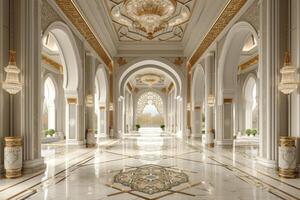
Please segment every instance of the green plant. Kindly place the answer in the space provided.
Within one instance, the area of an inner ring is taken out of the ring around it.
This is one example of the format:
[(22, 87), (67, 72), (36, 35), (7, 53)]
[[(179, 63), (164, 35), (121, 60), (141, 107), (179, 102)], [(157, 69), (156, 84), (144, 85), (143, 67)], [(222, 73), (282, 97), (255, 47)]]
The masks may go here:
[(252, 134), (252, 130), (250, 129), (246, 129), (245, 132), (246, 135), (249, 136)]
[(165, 125), (160, 125), (160, 127), (163, 131), (165, 129)]
[(258, 133), (256, 129), (252, 129), (252, 132), (251, 132), (253, 136), (257, 135)]
[(46, 129), (48, 130), (44, 130), (45, 136), (49, 136), (48, 135), (52, 137), (55, 133), (55, 130), (53, 129)]
[(135, 125), (137, 130), (139, 130), (141, 126), (138, 124)]

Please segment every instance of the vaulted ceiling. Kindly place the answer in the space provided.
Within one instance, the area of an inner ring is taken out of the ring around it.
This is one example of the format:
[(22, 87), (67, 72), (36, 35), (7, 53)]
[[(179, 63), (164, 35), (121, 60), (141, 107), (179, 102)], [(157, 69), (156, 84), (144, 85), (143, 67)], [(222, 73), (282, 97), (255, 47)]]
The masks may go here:
[[(157, 56), (185, 56), (189, 57), (198, 45), (213, 24), (228, 1), (220, 0), (170, 0), (175, 3), (174, 11), (170, 12), (167, 18), (161, 20), (165, 23), (161, 23), (152, 30), (146, 29), (143, 23), (136, 23), (137, 19), (136, 16), (140, 14), (131, 10), (137, 6), (128, 5), (129, 0), (73, 0), (81, 14), (92, 28), (104, 47), (112, 57), (127, 57), (148, 55)], [(144, 6), (142, 11), (148, 12), (147, 8)], [(126, 6), (131, 9), (129, 13)], [(139, 0), (133, 0), (136, 2), (142, 2)], [(158, 12), (164, 12), (160, 10)]]

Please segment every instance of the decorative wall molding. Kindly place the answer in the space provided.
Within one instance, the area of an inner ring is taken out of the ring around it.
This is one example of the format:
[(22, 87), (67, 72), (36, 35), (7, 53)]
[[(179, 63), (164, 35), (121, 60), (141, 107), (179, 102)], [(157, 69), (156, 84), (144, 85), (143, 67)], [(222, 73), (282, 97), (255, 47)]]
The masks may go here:
[(247, 1), (248, 0), (230, 0), (221, 13), (213, 25), (209, 30), (202, 41), (198, 47), (194, 52), (188, 61), (188, 63), (192, 66), (194, 65), (203, 54), (215, 40), (224, 29), (239, 11), (244, 5)]
[(63, 73), (63, 66), (47, 56), (43, 54), (42, 55), (42, 61), (47, 64), (59, 71), (62, 75)]
[(257, 54), (256, 56), (239, 65), (238, 68), (239, 71), (245, 70), (246, 69), (253, 65), (257, 64), (259, 60), (259, 56)]
[(99, 41), (91, 28), (86, 21), (73, 2), (73, 0), (55, 0), (55, 1), (58, 6), (66, 16), (72, 23), (83, 36), (103, 61), (109, 68), (110, 72), (112, 70), (113, 62), (112, 60)]
[(67, 101), (68, 104), (77, 104), (77, 98), (68, 98)]

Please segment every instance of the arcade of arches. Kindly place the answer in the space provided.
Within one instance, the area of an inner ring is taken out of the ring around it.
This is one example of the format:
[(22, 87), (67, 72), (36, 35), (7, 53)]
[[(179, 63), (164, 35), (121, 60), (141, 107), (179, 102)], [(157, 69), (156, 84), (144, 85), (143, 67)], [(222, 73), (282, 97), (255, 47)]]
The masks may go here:
[(0, 199), (211, 199), (300, 199), (300, 94), (299, 90), (300, 46), (300, 0), (294, 0), (109, 0), (0, 0)]

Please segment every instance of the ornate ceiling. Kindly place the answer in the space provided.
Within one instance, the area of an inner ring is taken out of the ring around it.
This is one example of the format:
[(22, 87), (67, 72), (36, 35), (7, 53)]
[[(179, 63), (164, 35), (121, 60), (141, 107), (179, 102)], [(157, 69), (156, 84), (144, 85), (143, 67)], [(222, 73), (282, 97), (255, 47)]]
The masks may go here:
[(160, 71), (154, 68), (152, 69), (144, 69), (139, 71), (131, 77), (129, 81), (132, 86), (136, 88), (145, 88), (149, 87), (156, 88), (165, 88), (169, 86), (172, 81), (163, 73)]
[(190, 20), (195, 2), (195, 0), (159, 0), (161, 1), (153, 0), (105, 0), (105, 4), (107, 7), (111, 21), (118, 36), (119, 41), (181, 41), (184, 35), (187, 26)]

